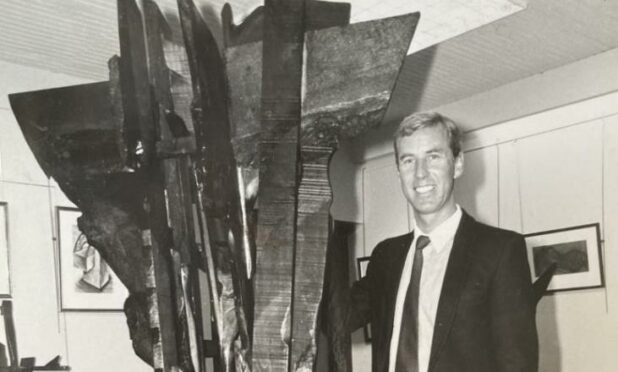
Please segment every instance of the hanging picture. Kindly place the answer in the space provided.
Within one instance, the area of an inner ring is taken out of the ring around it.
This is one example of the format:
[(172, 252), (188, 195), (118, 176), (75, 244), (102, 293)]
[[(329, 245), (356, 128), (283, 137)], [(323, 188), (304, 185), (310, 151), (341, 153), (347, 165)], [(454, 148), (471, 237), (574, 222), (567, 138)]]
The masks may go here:
[(600, 287), (604, 285), (603, 278), (602, 261), (600, 241), (600, 232), (599, 223), (591, 224), (529, 234), (525, 236), (529, 264), (534, 281), (552, 264), (556, 262), (556, 268), (552, 279), (546, 291), (556, 291)]
[(126, 289), (94, 247), (89, 245), (85, 236), (78, 228), (77, 220), (81, 213), (78, 209), (73, 208), (57, 207), (58, 240), (60, 269), (61, 307), (63, 311), (82, 310), (122, 310), (124, 302), (128, 294)]
[(0, 298), (7, 298), (11, 296), (10, 277), (9, 254), (8, 225), (8, 207), (6, 202), (0, 202)]

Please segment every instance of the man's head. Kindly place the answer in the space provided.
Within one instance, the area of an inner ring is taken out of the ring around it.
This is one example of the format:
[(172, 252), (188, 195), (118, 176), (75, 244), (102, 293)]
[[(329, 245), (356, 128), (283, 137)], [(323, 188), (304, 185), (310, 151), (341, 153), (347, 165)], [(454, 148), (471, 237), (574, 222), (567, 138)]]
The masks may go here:
[(428, 232), (452, 215), (456, 208), (453, 192), (454, 182), (463, 172), (463, 155), (461, 151), (461, 133), (455, 124), (449, 119), (437, 113), (428, 112), (410, 115), (403, 120), (395, 133), (394, 144), (399, 176), (403, 192), (407, 200), (413, 207), (417, 224), (424, 230)]

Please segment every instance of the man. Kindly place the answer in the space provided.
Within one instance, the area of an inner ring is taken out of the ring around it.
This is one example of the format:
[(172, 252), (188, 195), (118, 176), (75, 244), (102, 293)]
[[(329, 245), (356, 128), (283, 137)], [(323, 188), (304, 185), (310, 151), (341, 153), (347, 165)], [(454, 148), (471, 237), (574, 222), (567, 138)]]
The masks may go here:
[(404, 118), (395, 135), (394, 144), (399, 177), (404, 195), (414, 210), (415, 226), (411, 233), (385, 240), (374, 249), (365, 277), (352, 288), (351, 329), (371, 321), (373, 372), (537, 372), (538, 348), (535, 320), (535, 305), (523, 238), (519, 234), (478, 223), (456, 204), (453, 192), (455, 179), (462, 175), (464, 166), (460, 132), (452, 121), (436, 113), (420, 113)]

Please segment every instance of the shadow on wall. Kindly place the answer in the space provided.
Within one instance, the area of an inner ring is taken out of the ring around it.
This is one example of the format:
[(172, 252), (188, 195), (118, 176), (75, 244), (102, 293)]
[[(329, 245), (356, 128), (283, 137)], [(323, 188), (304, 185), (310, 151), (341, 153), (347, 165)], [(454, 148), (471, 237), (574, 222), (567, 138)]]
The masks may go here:
[(439, 46), (435, 45), (406, 56), (399, 75), (386, 113), (383, 122), (388, 123), (399, 122), (406, 116), (419, 110), (425, 93), (424, 89), (427, 84), (426, 77), (429, 75), (438, 47)]
[(403, 118), (413, 113), (426, 108), (421, 107), (424, 96), (424, 89), (427, 84), (426, 79), (432, 66), (438, 47), (439, 46), (431, 46), (406, 57), (402, 66), (389, 103), (380, 127), (368, 131), (364, 134), (353, 140), (353, 157), (355, 161), (360, 162), (367, 158), (367, 155), (372, 153), (371, 149), (386, 142), (390, 143), (396, 127)]
[(537, 326), (539, 334), (539, 347), (540, 357), (539, 372), (558, 372), (562, 370), (561, 359), (561, 349), (559, 343), (559, 338), (556, 314), (556, 299), (554, 295), (545, 295), (537, 305)]

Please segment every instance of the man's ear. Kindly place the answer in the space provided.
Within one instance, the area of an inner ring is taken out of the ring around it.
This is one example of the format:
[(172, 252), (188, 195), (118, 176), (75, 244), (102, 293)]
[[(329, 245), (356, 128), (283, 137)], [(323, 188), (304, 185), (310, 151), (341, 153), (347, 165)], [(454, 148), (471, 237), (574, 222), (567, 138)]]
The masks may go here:
[(463, 152), (460, 151), (460, 152), (456, 158), (455, 156), (454, 163), (454, 179), (456, 179), (462, 175), (464, 170), (464, 159)]

